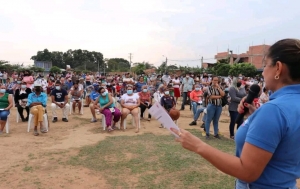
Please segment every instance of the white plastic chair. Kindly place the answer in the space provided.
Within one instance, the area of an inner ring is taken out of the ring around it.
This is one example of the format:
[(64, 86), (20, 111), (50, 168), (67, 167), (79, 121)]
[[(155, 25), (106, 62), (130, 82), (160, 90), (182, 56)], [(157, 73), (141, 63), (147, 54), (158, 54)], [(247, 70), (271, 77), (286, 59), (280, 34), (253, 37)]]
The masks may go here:
[[(81, 109), (80, 114), (83, 115), (83, 98), (81, 98)], [(70, 116), (72, 114), (72, 110), (73, 102), (71, 99), (70, 106)]]
[[(48, 121), (46, 112), (43, 116), (43, 120), (44, 124), (43, 124), (46, 129), (47, 133), (48, 131)], [(30, 113), (29, 115), (28, 126), (27, 132), (29, 132), (31, 127), (32, 117), (33, 119), (34, 115)]]
[(18, 123), (21, 117), (20, 116), (18, 110), (17, 112), (17, 116), (16, 117), (17, 121), (16, 122)]
[(5, 126), (7, 135), (9, 132), (9, 121), (10, 113), (7, 117), (6, 125)]

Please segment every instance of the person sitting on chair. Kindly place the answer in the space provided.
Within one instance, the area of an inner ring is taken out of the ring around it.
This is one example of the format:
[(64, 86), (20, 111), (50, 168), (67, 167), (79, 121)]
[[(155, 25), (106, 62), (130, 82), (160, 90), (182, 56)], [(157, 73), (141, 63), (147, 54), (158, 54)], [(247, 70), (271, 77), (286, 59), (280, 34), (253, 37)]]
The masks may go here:
[(13, 100), (12, 96), (8, 93), (6, 93), (6, 87), (3, 83), (0, 87), (0, 133), (1, 135), (6, 124), (8, 115), (10, 114), (10, 109), (13, 105)]
[[(21, 88), (16, 90), (15, 93), (14, 99), (16, 104), (16, 106), (18, 110), (18, 112), (23, 122), (28, 121), (29, 112), (29, 108), (30, 107), (26, 106), (28, 98), (28, 95), (32, 92), (30, 88), (27, 88), (26, 83), (27, 82), (23, 82), (21, 85)], [(27, 114), (26, 118), (24, 117), (23, 112), (24, 108), (26, 110)]]
[(82, 106), (81, 97), (82, 99), (82, 93), (79, 89), (78, 87), (78, 83), (75, 83), (73, 86), (73, 90), (71, 90), (71, 96), (72, 108), (74, 115), (75, 113), (75, 109), (76, 105), (78, 105), (79, 113), (80, 114)]
[(164, 96), (161, 99), (161, 104), (166, 110), (168, 113), (173, 107), (175, 110), (176, 104), (174, 97), (170, 96), (169, 90), (167, 87), (164, 92)]
[(29, 94), (28, 97), (27, 106), (30, 107), (30, 113), (33, 114), (34, 122), (34, 136), (38, 136), (39, 134), (37, 130), (37, 126), (39, 122), (40, 124), (40, 131), (41, 133), (45, 133), (47, 132), (43, 127), (43, 116), (45, 113), (45, 108), (47, 104), (47, 97), (46, 93), (42, 92), (42, 88), (41, 83), (37, 82), (35, 82), (34, 85), (34, 92)]
[(61, 88), (61, 82), (59, 81), (58, 80), (55, 84), (55, 89), (52, 90), (51, 95), (51, 99), (52, 101), (51, 106), (53, 118), (52, 122), (54, 123), (58, 121), (57, 116), (56, 110), (58, 107), (62, 109), (63, 115), (62, 121), (67, 122), (68, 122), (67, 116), (68, 114), (69, 109), (68, 98), (68, 94), (66, 90)]
[(126, 87), (126, 94), (122, 95), (121, 99), (122, 113), (121, 124), (121, 128), (124, 128), (124, 121), (128, 114), (131, 113), (134, 118), (134, 120), (136, 124), (136, 133), (140, 132), (139, 131), (139, 115), (138, 115), (140, 103), (139, 95), (137, 93), (133, 93), (133, 86), (129, 84)]
[(92, 117), (91, 122), (97, 122), (96, 116), (94, 103), (96, 102), (98, 97), (99, 97), (100, 93), (99, 92), (99, 84), (93, 84), (94, 88), (93, 86), (93, 89), (89, 95), (89, 100), (90, 98), (91, 104), (89, 105), (93, 118)]
[[(114, 130), (115, 126), (115, 125), (119, 120), (121, 116), (121, 113), (119, 109), (115, 107), (115, 105), (111, 94), (105, 91), (106, 90), (102, 87), (100, 87), (99, 92), (100, 94), (94, 103), (95, 109), (98, 109), (100, 113), (104, 114), (107, 127), (108, 131), (110, 131)], [(112, 119), (112, 115), (114, 117), (113, 120), (113, 124), (111, 124)]]
[[(148, 107), (149, 110), (152, 106), (151, 103), (152, 105), (152, 99), (150, 93), (147, 88), (148, 88), (147, 85), (143, 85), (141, 89), (141, 92), (138, 93), (140, 97), (140, 106), (141, 110), (140, 115), (141, 119), (143, 119), (143, 115), (145, 111)], [(148, 113), (148, 120), (149, 122), (151, 118), (151, 114)]]

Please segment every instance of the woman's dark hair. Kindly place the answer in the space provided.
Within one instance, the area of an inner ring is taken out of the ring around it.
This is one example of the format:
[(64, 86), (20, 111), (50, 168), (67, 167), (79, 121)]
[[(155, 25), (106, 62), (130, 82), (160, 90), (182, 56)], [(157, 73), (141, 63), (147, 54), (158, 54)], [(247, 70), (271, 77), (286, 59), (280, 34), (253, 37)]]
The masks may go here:
[(277, 42), (270, 47), (266, 56), (272, 59), (272, 65), (275, 66), (276, 62), (279, 61), (287, 65), (291, 79), (295, 81), (300, 81), (300, 40), (298, 39), (284, 39)]
[(264, 87), (263, 90), (264, 93), (268, 90)]
[(142, 77), (141, 75), (139, 78), (140, 81), (141, 78), (144, 79), (143, 75)]
[(101, 87), (98, 89), (98, 93), (101, 93), (101, 90), (106, 88), (102, 87)]

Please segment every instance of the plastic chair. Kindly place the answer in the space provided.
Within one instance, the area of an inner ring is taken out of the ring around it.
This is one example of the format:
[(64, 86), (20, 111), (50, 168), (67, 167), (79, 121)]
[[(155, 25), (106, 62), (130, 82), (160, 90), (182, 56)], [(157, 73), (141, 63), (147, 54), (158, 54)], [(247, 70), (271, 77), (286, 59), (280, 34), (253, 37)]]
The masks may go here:
[(7, 117), (6, 125), (5, 126), (7, 135), (9, 132), (9, 121), (10, 113)]
[(21, 117), (20, 116), (18, 110), (17, 112), (17, 116), (16, 117), (17, 121), (16, 122), (18, 123)]
[[(44, 128), (45, 126), (47, 133), (48, 131), (48, 121), (47, 114), (46, 112), (43, 116)], [(29, 115), (28, 126), (27, 132), (29, 132), (31, 127), (32, 117), (33, 119), (34, 115), (30, 113)]]
[[(81, 98), (81, 109), (80, 114), (83, 115), (83, 98)], [(70, 103), (70, 116), (72, 114), (72, 110), (73, 102), (72, 100)]]

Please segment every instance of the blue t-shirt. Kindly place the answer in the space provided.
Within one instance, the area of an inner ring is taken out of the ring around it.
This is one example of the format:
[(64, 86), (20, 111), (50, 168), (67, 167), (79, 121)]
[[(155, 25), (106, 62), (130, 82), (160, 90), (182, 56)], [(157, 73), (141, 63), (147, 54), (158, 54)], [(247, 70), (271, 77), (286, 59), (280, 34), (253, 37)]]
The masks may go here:
[(142, 86), (146, 85), (146, 83), (142, 83), (138, 82), (135, 84), (136, 88), (136, 92), (141, 92), (142, 90)]
[(296, 185), (296, 179), (300, 177), (300, 101), (300, 85), (292, 85), (281, 88), (270, 96), (270, 101), (266, 103), (251, 115), (239, 128), (235, 137), (236, 143), (236, 156), (240, 158), (244, 143), (246, 142), (260, 148), (273, 154), (273, 155), (260, 176), (255, 182), (251, 183), (251, 185), (261, 188), (268, 189), (280, 189), (292, 187)]
[(94, 101), (98, 98), (100, 94), (97, 92), (93, 90), (90, 94), (89, 97)]
[(62, 89), (60, 90), (54, 89), (53, 91), (52, 89), (51, 96), (54, 96), (56, 102), (64, 102), (65, 100), (65, 96), (69, 95), (68, 94), (66, 90)]

